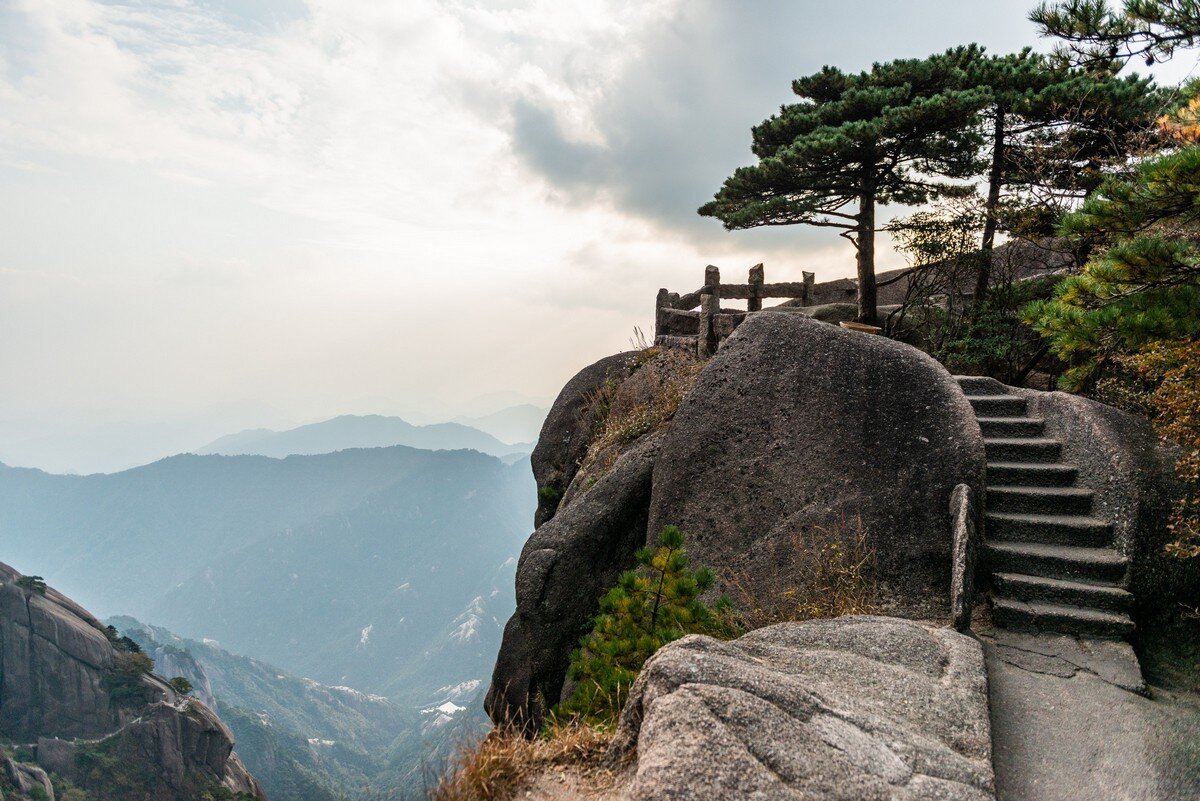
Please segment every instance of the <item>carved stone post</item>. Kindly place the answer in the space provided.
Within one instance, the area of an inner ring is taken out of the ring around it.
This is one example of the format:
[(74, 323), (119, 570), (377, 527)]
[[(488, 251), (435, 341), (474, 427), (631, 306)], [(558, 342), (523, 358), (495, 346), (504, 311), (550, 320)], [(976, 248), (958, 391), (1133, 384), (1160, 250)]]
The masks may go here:
[(655, 320), (654, 341), (657, 342), (658, 337), (664, 334), (663, 327), (664, 323), (665, 309), (670, 307), (670, 292), (665, 288), (660, 288), (656, 297), (655, 306)]
[(747, 304), (747, 312), (761, 311), (762, 307), (762, 295), (764, 280), (764, 265), (760, 263), (750, 268), (748, 281), (749, 289), (749, 296)]
[(802, 306), (809, 306), (813, 304), (813, 298), (815, 279), (815, 273), (802, 270), (802, 276), (805, 294)]
[(720, 309), (720, 279), (719, 270), (716, 266), (708, 265), (705, 270), (705, 283), (702, 291), (697, 348), (699, 358), (706, 358), (716, 352), (717, 343), (713, 326), (713, 319)]

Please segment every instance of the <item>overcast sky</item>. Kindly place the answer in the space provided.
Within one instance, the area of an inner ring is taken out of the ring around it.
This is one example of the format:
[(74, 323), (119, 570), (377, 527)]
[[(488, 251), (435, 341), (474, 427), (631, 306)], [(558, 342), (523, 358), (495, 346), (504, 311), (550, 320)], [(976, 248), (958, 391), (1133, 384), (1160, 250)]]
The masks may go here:
[[(280, 426), (346, 413), (387, 413), (434, 420), (526, 398), (544, 402), (582, 365), (628, 346), (634, 325), (650, 328), (656, 288), (695, 289), (708, 262), (732, 278), (764, 260), (769, 280), (796, 280), (805, 268), (822, 280), (853, 273), (853, 252), (834, 232), (799, 228), (731, 233), (694, 213), (736, 166), (751, 162), (748, 129), (789, 100), (789, 80), (831, 63), (851, 70), (976, 40), (996, 53), (1038, 42), (1025, 16), (1033, 0), (866, 0), (837, 2), (718, 0), (491, 2), (481, 0), (152, 0), (0, 0), (0, 461), (94, 470), (97, 455), (134, 439), (139, 454), (201, 446), (190, 439), (252, 426)], [(899, 263), (887, 252), (880, 268)]]

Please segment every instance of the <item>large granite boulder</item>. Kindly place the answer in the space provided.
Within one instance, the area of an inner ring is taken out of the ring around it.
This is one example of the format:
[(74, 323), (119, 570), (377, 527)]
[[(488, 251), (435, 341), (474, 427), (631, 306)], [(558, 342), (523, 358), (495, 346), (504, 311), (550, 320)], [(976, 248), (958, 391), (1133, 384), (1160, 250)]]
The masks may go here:
[(652, 470), (663, 435), (652, 434), (643, 438), (618, 458), (614, 466), (534, 532), (522, 550), (516, 580), (517, 608), (506, 627), (485, 704), (491, 720), (536, 729), (549, 709), (560, 701), (570, 654), (587, 629), (601, 595), (633, 561), (633, 553), (645, 543)]
[(608, 382), (619, 383), (633, 370), (636, 360), (637, 352), (625, 352), (604, 358), (581, 370), (561, 390), (546, 418), (531, 457), (532, 468), (539, 494), (539, 501), (535, 516), (535, 528), (553, 517), (563, 495), (569, 487), (595, 433), (595, 422), (601, 398), (598, 393)]
[(629, 796), (635, 799), (826, 799), (830, 801), (984, 801), (994, 799), (986, 673), (979, 641), (951, 630), (883, 617), (849, 617), (770, 626), (727, 643), (694, 634), (663, 648), (649, 660), (633, 687), (610, 754), (617, 759), (636, 753), (636, 768)]
[(668, 429), (654, 472), (649, 532), (674, 523), (686, 533), (692, 563), (714, 567), (725, 587), (736, 578), (740, 591), (767, 605), (792, 589), (796, 559), (820, 560), (825, 549), (861, 535), (865, 551), (874, 555), (886, 611), (905, 617), (946, 617), (953, 540), (948, 504), (955, 485), (965, 484), (982, 498), (985, 463), (983, 439), (968, 400), (945, 368), (918, 349), (886, 338), (848, 331), (790, 311), (768, 311), (748, 317), (708, 363)]
[(259, 786), (233, 753), (233, 735), (217, 716), (197, 700), (181, 698), (161, 677), (149, 674), (116, 682), (122, 660), (130, 655), (117, 650), (104, 626), (84, 609), (52, 588), (26, 578), (8, 565), (0, 564), (0, 736), (10, 741), (36, 745), (37, 762), (49, 770), (74, 779), (98, 799), (119, 798), (120, 786), (102, 771), (85, 770), (78, 751), (108, 750), (124, 771), (147, 778), (144, 797), (155, 801), (198, 796), (215, 786), (265, 799)]

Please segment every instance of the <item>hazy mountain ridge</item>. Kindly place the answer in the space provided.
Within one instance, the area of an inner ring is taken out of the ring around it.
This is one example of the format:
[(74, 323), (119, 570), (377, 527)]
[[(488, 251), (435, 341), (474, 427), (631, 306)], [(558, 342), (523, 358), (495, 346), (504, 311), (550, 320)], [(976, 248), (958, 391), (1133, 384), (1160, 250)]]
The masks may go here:
[(529, 403), (524, 403), (502, 409), (487, 415), (475, 416), (459, 415), (449, 422), (462, 424), (487, 433), (505, 442), (514, 443), (529, 443), (530, 449), (539, 436), (541, 428), (549, 411), (548, 407), (539, 406)]
[(417, 783), (423, 757), (445, 746), (442, 730), (429, 730), (430, 737), (423, 737), (423, 715), (381, 696), (359, 692), (349, 687), (328, 686), (289, 673), (273, 665), (224, 650), (213, 644), (180, 637), (164, 628), (145, 624), (121, 615), (106, 621), (134, 640), (160, 665), (191, 662), (189, 681), (211, 688), (216, 709), (234, 732), (241, 758), (264, 785), (269, 797), (298, 801), (333, 801), (344, 798), (366, 799), (403, 797), (400, 788)]
[[(399, 445), (429, 450), (471, 449), (497, 457), (529, 452), (533, 447), (527, 443), (511, 444), (479, 429), (457, 422), (414, 425), (398, 417), (375, 415), (343, 415), (334, 418), (282, 431), (267, 429), (251, 429), (222, 437), (197, 450), (198, 454), (243, 455), (258, 455), (280, 458), (292, 455), (312, 455), (354, 448), (389, 447)], [(502, 416), (496, 420), (510, 427), (514, 425)]]

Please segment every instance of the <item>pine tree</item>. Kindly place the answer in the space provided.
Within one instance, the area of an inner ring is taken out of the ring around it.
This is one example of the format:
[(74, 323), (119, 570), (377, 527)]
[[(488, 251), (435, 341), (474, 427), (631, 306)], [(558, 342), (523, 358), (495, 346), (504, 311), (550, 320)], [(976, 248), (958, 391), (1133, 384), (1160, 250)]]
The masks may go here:
[(728, 601), (722, 600), (713, 609), (700, 600), (699, 596), (711, 587), (715, 579), (713, 572), (705, 568), (689, 572), (683, 534), (676, 526), (665, 526), (660, 533), (656, 548), (643, 548), (636, 553), (637, 568), (623, 573), (615, 586), (602, 598), (592, 631), (581, 640), (580, 648), (573, 653), (568, 676), (577, 683), (575, 693), (555, 711), (555, 718), (576, 717), (592, 723), (606, 725), (615, 721), (625, 701), (630, 687), (645, 661), (660, 647), (690, 633), (705, 633), (717, 636), (731, 636), (734, 632), (728, 617)]
[(951, 180), (976, 174), (980, 138), (975, 123), (981, 100), (977, 89), (963, 89), (963, 64), (978, 57), (980, 49), (973, 45), (933, 57), (876, 64), (870, 71), (850, 75), (828, 65), (821, 72), (793, 81), (793, 92), (802, 99), (754, 128), (752, 150), (759, 160), (756, 165), (738, 169), (699, 213), (720, 219), (729, 230), (769, 225), (801, 224), (839, 229), (857, 248), (858, 321), (872, 323), (876, 320), (874, 245), (877, 205), (893, 203), (918, 205), (944, 195), (964, 195), (972, 189)]
[(1193, 0), (1123, 0), (1119, 9), (1113, 7), (1105, 0), (1067, 0), (1053, 3), (1043, 2), (1030, 14), (1030, 19), (1042, 28), (1043, 35), (1056, 37), (1062, 40), (1057, 52), (1060, 57), (1073, 63), (1093, 67), (1106, 67), (1116, 60), (1144, 59), (1147, 65), (1169, 59), (1178, 47), (1195, 47), (1200, 41), (1200, 5)]
[(1072, 366), (1063, 376), (1063, 385), (1074, 390), (1090, 384), (1114, 357), (1131, 354), (1156, 341), (1194, 339), (1200, 331), (1200, 147), (1190, 147), (1141, 163), (1134, 180), (1109, 179), (1085, 203), (1079, 212), (1065, 219), (1063, 233), (1091, 237), (1109, 246), (1086, 265), (1082, 273), (1063, 280), (1052, 299), (1032, 304), (1025, 311), (1026, 320), (1047, 339), (1055, 355)]
[(1125, 158), (1152, 127), (1163, 101), (1149, 80), (1134, 76), (1122, 79), (1103, 73), (1052, 66), (1044, 57), (1027, 49), (1015, 54), (975, 58), (964, 63), (964, 88), (978, 88), (984, 97), (981, 113), (986, 142), (987, 190), (983, 216), (982, 251), (977, 270), (974, 299), (983, 302), (991, 276), (992, 254), (999, 223), (1002, 194), (1007, 193), (1012, 201), (1032, 205), (1057, 217), (1063, 204), (1077, 202), (1100, 185), (1106, 167)]

